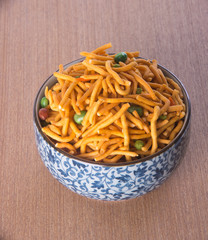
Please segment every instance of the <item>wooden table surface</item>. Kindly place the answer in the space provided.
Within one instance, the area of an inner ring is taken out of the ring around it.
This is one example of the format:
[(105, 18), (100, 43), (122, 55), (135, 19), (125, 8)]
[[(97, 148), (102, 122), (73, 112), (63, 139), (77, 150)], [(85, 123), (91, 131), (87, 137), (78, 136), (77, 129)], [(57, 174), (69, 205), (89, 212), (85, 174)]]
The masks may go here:
[[(111, 0), (84, 0), (52, 1), (42, 0), (0, 0), (0, 164), (0, 240), (31, 240), (63, 240), (68, 239), (77, 240), (131, 240), (135, 239), (150, 240), (208, 240), (208, 149), (207, 144), (208, 130), (208, 57), (208, 4), (207, 0), (185, 0), (181, 1), (161, 0)], [(137, 199), (119, 202), (108, 202), (92, 200), (78, 195), (67, 189), (52, 177), (42, 162), (36, 149), (32, 121), (32, 112), (35, 95), (45, 79), (57, 69), (60, 63), (65, 64), (80, 57), (79, 51), (89, 51), (111, 41), (113, 46), (112, 52), (140, 50), (141, 56), (157, 60), (179, 77), (187, 89), (192, 103), (192, 115), (191, 140), (185, 157), (172, 176), (159, 188)]]

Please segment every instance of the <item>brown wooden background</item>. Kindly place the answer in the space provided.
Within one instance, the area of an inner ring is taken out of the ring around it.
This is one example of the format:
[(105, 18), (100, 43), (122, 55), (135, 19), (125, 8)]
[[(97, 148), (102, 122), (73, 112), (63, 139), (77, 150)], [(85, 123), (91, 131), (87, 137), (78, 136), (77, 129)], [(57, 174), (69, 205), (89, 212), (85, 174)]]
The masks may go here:
[[(207, 0), (159, 0), (102, 0), (65, 0), (0, 0), (0, 240), (22, 240), (26, 239), (51, 240), (63, 240), (67, 239), (80, 240), (130, 240), (134, 239), (151, 240), (208, 240), (208, 147), (207, 143), (208, 131), (208, 57), (208, 4)], [(181, 164), (170, 178), (158, 189), (142, 197), (132, 200), (120, 202), (105, 202), (87, 199), (68, 190), (54, 179), (43, 164), (36, 149), (33, 131), (32, 118), (32, 109), (35, 96), (39, 88), (45, 79), (57, 69), (60, 63), (66, 64), (72, 60), (79, 58), (79, 51), (90, 51), (99, 46), (111, 41), (113, 45), (112, 53), (124, 50), (133, 51), (140, 50), (142, 57), (155, 58), (163, 65), (168, 68), (180, 78), (189, 92), (192, 104), (192, 122), (191, 141), (186, 155)]]

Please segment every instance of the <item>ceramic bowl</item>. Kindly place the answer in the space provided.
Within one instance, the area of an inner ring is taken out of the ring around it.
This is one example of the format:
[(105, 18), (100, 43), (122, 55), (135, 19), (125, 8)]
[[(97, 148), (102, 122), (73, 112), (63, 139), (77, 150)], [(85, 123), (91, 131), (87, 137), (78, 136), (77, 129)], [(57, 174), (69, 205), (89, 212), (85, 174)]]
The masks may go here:
[[(152, 155), (139, 160), (123, 163), (116, 163), (112, 164), (96, 162), (84, 159), (77, 158), (76, 156), (70, 155), (62, 150), (55, 147), (53, 143), (41, 130), (41, 124), (38, 117), (38, 111), (40, 107), (40, 100), (44, 95), (44, 90), (46, 86), (51, 87), (56, 82), (56, 78), (51, 75), (44, 83), (39, 90), (35, 99), (33, 113), (33, 120), (37, 147), (43, 162), (53, 176), (61, 183), (69, 189), (79, 194), (93, 199), (102, 200), (115, 201), (135, 198), (144, 194), (160, 186), (171, 174), (180, 162), (186, 150), (187, 145), (189, 141), (191, 107), (189, 97), (183, 85), (174, 74), (165, 68), (159, 65), (160, 68), (166, 76), (171, 78), (178, 83), (182, 90), (187, 111), (186, 114), (183, 127), (175, 139), (168, 145), (160, 151)], [(83, 60), (84, 59), (79, 59), (64, 66), (67, 67)]]

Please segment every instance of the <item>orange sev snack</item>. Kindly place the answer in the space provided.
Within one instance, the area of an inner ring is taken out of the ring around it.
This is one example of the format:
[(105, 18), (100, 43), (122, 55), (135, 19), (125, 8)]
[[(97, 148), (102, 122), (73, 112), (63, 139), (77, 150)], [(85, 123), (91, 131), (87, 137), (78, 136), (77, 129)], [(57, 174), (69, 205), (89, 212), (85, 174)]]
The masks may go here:
[[(61, 148), (68, 153), (78, 157), (100, 162), (113, 163), (123, 161), (130, 161), (153, 154), (158, 151), (164, 146), (172, 142), (182, 128), (186, 111), (182, 91), (179, 85), (171, 79), (165, 76), (159, 67), (156, 60), (152, 61), (138, 58), (140, 52), (125, 52), (114, 55), (107, 54), (106, 50), (113, 46), (108, 43), (90, 52), (84, 51), (80, 53), (85, 59), (64, 69), (62, 64), (59, 65), (59, 71), (54, 74), (58, 81), (49, 89), (47, 85), (44, 93), (49, 103), (46, 107), (49, 112), (48, 116), (44, 119), (48, 125), (41, 129), (54, 143), (57, 148)], [(134, 112), (129, 110), (134, 105)]]

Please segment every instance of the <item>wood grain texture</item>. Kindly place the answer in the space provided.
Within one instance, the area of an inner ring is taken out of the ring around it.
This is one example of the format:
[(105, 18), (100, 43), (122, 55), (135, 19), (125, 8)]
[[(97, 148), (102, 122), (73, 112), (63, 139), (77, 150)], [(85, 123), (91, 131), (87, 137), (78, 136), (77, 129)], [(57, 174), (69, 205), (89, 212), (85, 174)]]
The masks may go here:
[[(153, 0), (106, 0), (102, 1), (94, 0), (70, 0), (66, 1), (62, 0), (14, 0), (0, 0), (0, 160), (0, 240), (22, 240), (26, 239), (51, 240), (63, 239), (96, 240), (130, 240), (134, 239), (153, 240), (187, 240), (208, 240), (207, 222), (208, 216), (208, 148), (207, 144), (208, 130), (208, 101), (207, 97), (208, 89), (207, 79), (208, 73), (208, 34), (207, 30), (208, 22), (208, 5), (207, 0), (185, 0), (181, 1)], [(189, 92), (192, 104), (192, 115), (191, 138), (187, 153), (181, 164), (170, 178), (158, 189), (142, 197), (133, 200), (118, 202), (105, 202), (87, 199), (68, 190), (53, 178), (42, 163), (36, 149), (32, 123), (32, 109), (35, 96), (42, 83), (61, 63), (65, 64), (79, 57), (79, 52), (93, 49), (111, 40), (113, 47), (112, 52), (124, 50), (134, 51), (139, 50), (142, 57), (155, 58), (179, 77)]]

